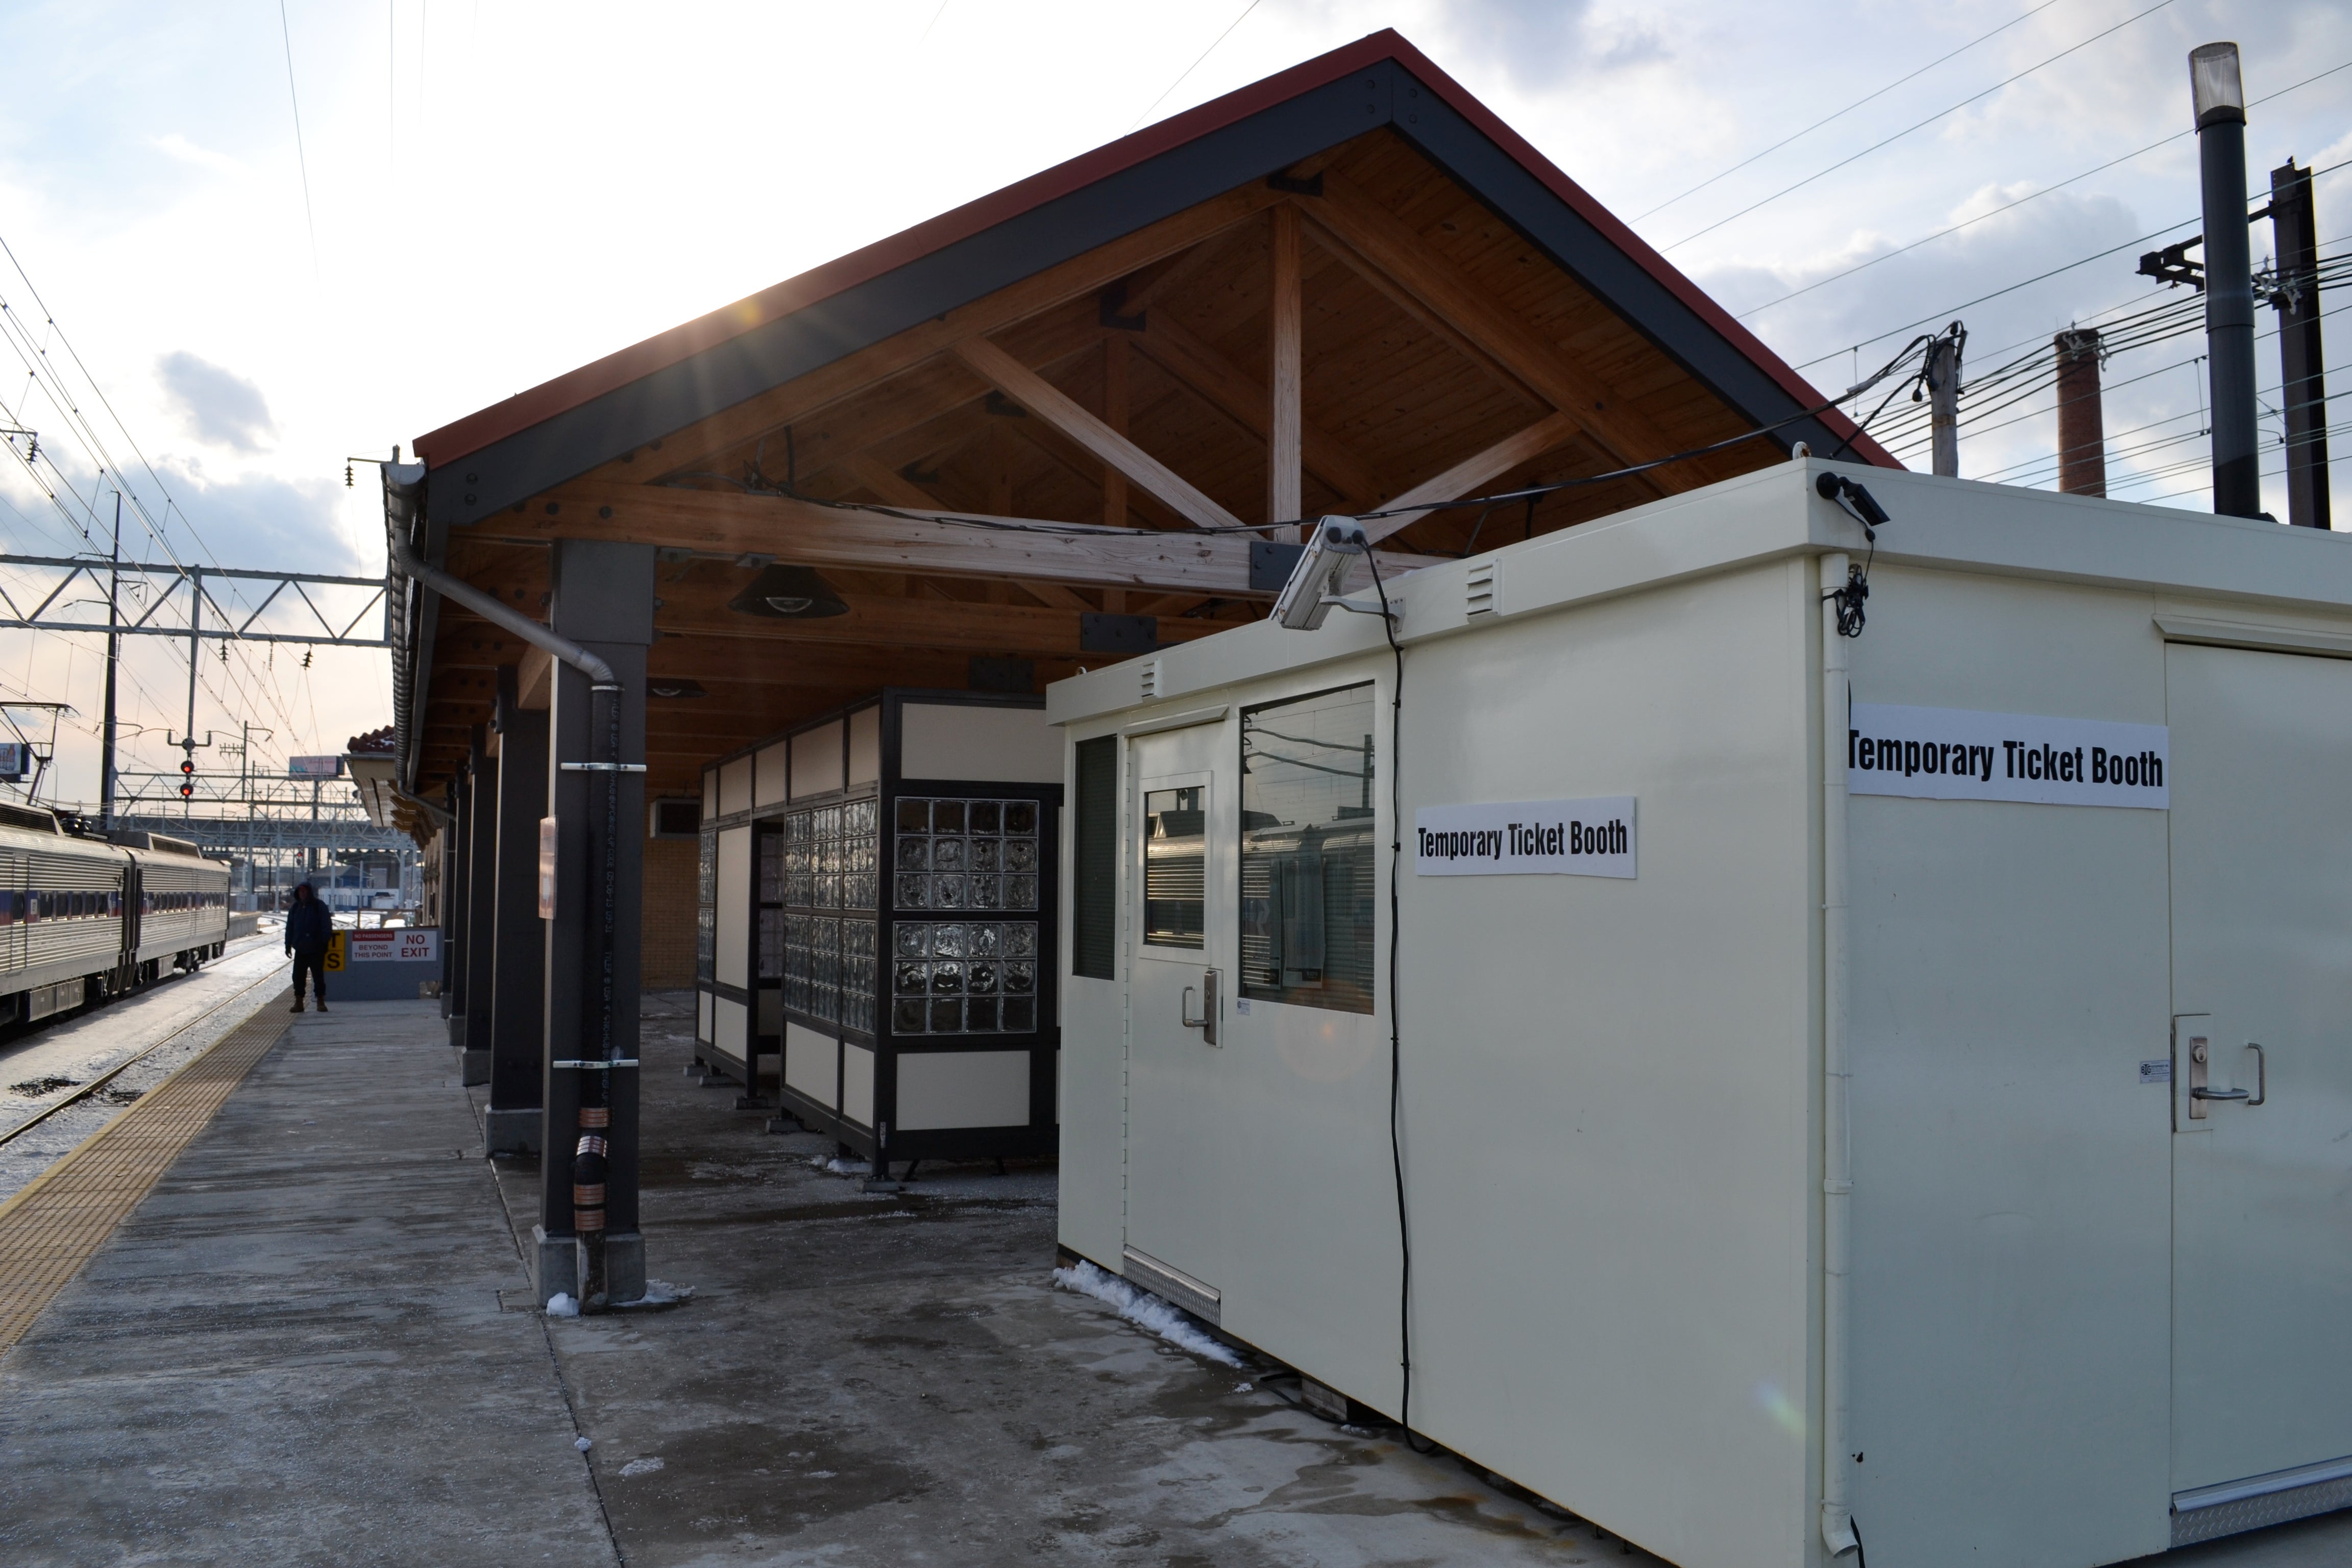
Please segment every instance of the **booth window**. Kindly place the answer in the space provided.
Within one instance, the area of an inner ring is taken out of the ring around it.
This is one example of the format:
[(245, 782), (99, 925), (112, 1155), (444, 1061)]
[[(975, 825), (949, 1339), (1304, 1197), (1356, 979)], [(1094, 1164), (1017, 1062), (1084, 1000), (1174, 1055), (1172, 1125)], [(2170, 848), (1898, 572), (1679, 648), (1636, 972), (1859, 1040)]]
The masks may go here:
[(1144, 797), (1144, 942), (1153, 946), (1202, 949), (1205, 947), (1205, 846), (1206, 787), (1195, 786), (1148, 792)]
[(1240, 988), (1245, 997), (1367, 1014), (1372, 1012), (1375, 940), (1374, 698), (1370, 683), (1244, 710), (1242, 718), (1242, 820), (1240, 877)]
[(1072, 971), (1076, 976), (1108, 979), (1115, 977), (1117, 920), (1118, 790), (1118, 737), (1107, 736), (1076, 743), (1074, 834)]

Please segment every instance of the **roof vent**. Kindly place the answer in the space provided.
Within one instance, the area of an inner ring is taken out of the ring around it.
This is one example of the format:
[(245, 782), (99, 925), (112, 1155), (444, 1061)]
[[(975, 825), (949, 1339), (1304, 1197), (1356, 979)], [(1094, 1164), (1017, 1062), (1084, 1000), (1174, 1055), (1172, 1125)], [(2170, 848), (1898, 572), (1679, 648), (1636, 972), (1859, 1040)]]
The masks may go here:
[(1465, 577), (1465, 612), (1472, 616), (1496, 613), (1496, 563), (1491, 558), (1470, 566)]
[(1140, 699), (1147, 701), (1154, 700), (1160, 695), (1161, 660), (1156, 657), (1142, 661), (1139, 672), (1139, 691)]
[(59, 832), (55, 816), (47, 810), (0, 802), (0, 825), (41, 833), (55, 835)]

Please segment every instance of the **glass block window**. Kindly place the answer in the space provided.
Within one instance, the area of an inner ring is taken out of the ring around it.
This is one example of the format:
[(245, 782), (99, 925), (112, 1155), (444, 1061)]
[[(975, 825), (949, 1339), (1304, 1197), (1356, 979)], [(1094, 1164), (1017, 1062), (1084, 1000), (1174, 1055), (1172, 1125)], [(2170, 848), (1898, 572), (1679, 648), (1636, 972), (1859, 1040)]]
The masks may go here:
[(840, 1022), (841, 959), (840, 947), (842, 921), (836, 918), (789, 912), (784, 917), (783, 986), (785, 1005), (825, 1022)]
[(891, 963), (891, 1027), (898, 1036), (1031, 1032), (1037, 1026), (1039, 925), (1027, 921), (901, 921), (896, 922)]
[(877, 921), (852, 917), (841, 920), (841, 1000), (839, 1022), (846, 1027), (868, 1034), (874, 1033), (877, 984)]
[(893, 901), (898, 909), (947, 911), (1029, 911), (1039, 908), (1039, 809), (1035, 801), (910, 798), (898, 800), (895, 817)]
[(878, 801), (867, 799), (796, 812), (786, 817), (782, 853), (782, 902), (793, 908), (833, 909), (875, 909), (878, 877)]
[(717, 828), (706, 826), (698, 835), (696, 972), (698, 980), (709, 983), (715, 975), (715, 957)]

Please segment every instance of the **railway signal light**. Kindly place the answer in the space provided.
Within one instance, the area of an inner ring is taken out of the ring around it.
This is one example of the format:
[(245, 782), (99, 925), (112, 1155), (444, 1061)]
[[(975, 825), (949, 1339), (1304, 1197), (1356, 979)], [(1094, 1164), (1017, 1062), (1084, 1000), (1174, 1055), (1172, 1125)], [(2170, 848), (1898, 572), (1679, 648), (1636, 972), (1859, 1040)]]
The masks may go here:
[(193, 777), (194, 768), (192, 757), (186, 757), (179, 766), (184, 777), (183, 782), (178, 787), (178, 792), (183, 799), (192, 798), (194, 791)]

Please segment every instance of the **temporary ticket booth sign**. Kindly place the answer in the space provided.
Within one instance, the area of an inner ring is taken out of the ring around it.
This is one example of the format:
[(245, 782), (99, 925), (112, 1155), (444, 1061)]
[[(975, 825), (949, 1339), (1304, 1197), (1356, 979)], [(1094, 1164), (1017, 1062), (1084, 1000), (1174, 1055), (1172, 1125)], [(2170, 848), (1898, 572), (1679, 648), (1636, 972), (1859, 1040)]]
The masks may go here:
[(2168, 727), (1969, 710), (1855, 703), (1851, 706), (1847, 741), (1848, 794), (2168, 809)]
[(1426, 806), (1415, 812), (1415, 873), (1424, 876), (1559, 874), (1632, 879), (1636, 875), (1636, 797), (1620, 796), (1573, 800)]

